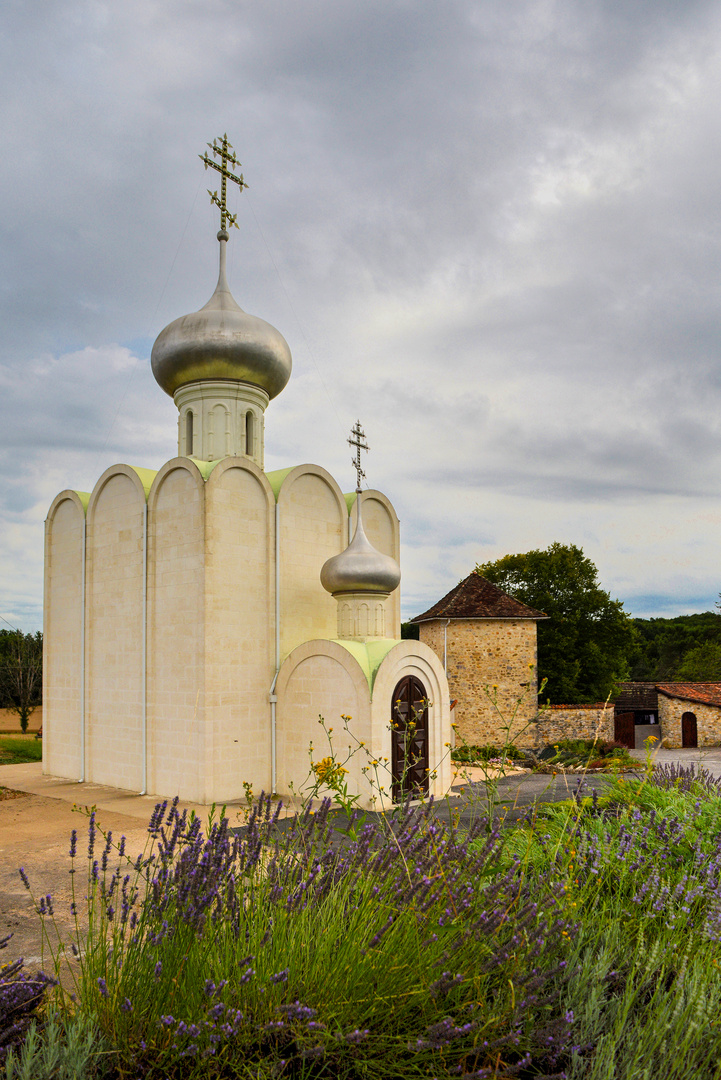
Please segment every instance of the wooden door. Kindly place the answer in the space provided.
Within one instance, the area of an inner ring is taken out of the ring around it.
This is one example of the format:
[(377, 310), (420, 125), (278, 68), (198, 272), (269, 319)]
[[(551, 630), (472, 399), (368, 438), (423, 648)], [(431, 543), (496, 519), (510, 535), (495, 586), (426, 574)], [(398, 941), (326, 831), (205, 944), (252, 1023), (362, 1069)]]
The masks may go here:
[(392, 795), (395, 802), (401, 801), (409, 795), (420, 795), (428, 793), (429, 787), (428, 722), (428, 703), (427, 694), (421, 682), (415, 676), (405, 676), (397, 685), (393, 693), (391, 715), (392, 773)]
[(684, 712), (682, 716), (682, 746), (685, 748), (694, 748), (698, 746), (697, 735), (697, 719), (694, 713), (690, 712)]
[(616, 713), (614, 721), (614, 740), (631, 749), (635, 748), (635, 715), (633, 711)]

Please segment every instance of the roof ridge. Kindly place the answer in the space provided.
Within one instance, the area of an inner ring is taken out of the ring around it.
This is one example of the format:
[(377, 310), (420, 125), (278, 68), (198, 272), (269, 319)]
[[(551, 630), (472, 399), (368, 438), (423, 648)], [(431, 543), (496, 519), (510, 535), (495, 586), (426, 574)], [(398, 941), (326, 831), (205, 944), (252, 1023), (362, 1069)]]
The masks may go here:
[(474, 618), (538, 620), (548, 618), (546, 614), (532, 608), (508, 594), (496, 584), (491, 582), (476, 571), (472, 571), (469, 575), (455, 586), (434, 605), (425, 612), (413, 618), (411, 622), (431, 621), (435, 619), (470, 619)]

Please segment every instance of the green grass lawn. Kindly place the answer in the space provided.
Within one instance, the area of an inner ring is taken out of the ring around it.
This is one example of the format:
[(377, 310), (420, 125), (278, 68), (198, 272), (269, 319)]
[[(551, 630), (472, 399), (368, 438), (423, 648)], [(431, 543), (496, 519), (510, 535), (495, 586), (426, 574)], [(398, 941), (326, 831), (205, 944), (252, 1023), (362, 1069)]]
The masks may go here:
[(25, 736), (0, 736), (0, 765), (27, 763), (41, 761), (42, 757), (42, 740), (38, 739), (31, 735)]

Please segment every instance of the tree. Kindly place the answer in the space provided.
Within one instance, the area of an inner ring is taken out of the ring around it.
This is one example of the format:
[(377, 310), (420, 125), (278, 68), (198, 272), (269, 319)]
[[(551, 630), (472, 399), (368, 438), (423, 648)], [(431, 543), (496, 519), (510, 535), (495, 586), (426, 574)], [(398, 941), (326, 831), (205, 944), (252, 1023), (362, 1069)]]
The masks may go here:
[(721, 643), (717, 641), (706, 641), (696, 646), (685, 653), (682, 661), (675, 673), (675, 679), (683, 681), (696, 682), (717, 681), (721, 680)]
[(669, 681), (675, 679), (691, 681), (711, 681), (721, 678), (721, 674), (714, 675), (714, 657), (717, 650), (721, 652), (721, 619), (714, 611), (672, 617), (671, 618), (656, 617), (648, 619), (634, 618), (633, 622), (637, 633), (637, 644), (631, 659), (631, 678), (640, 681)]
[(476, 571), (527, 605), (545, 613), (549, 618), (538, 622), (538, 676), (547, 679), (546, 693), (554, 703), (577, 704), (604, 701), (619, 682), (628, 678), (628, 656), (635, 644), (635, 629), (620, 600), (611, 600), (609, 593), (601, 589), (595, 565), (577, 546), (554, 543), (547, 549), (506, 556), (496, 561), (477, 565)]
[(30, 717), (42, 700), (42, 633), (26, 634), (18, 631), (0, 631), (0, 705), (18, 714), (22, 731), (26, 733)]

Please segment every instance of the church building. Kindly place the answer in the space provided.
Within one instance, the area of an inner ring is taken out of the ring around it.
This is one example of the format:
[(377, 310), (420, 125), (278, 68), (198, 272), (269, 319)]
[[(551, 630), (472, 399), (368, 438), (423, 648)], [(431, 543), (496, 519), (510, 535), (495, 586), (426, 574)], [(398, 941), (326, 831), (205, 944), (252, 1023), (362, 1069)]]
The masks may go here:
[[(335, 745), (342, 760), (350, 742), (355, 752), (346, 764), (349, 792), (360, 796), (360, 806), (380, 808), (409, 794), (443, 794), (450, 786), (450, 699), (443, 663), (428, 644), (400, 640), (399, 521), (389, 498), (378, 490), (361, 490), (360, 451), (366, 448), (359, 423), (353, 430), (357, 472), (356, 491), (346, 494), (323, 467), (306, 463), (269, 473), (264, 472), (265, 414), (271, 402), (285, 387), (291, 375), (291, 353), (280, 331), (238, 307), (226, 281), (227, 224), (236, 225), (226, 206), (226, 181), (245, 185), (226, 137), (213, 143), (203, 163), (221, 174), (221, 196), (210, 194), (220, 210), (218, 283), (210, 300), (199, 311), (176, 319), (160, 333), (152, 349), (152, 374), (178, 408), (178, 455), (155, 470), (120, 463), (106, 470), (89, 493), (65, 489), (54, 500), (47, 515), (45, 548), (43, 769), (52, 775), (202, 803), (227, 802), (243, 797), (244, 784), (283, 795), (301, 788), (308, 777), (310, 742), (316, 761), (328, 754), (318, 716), (344, 735)], [(350, 717), (346, 739), (341, 716)]]

